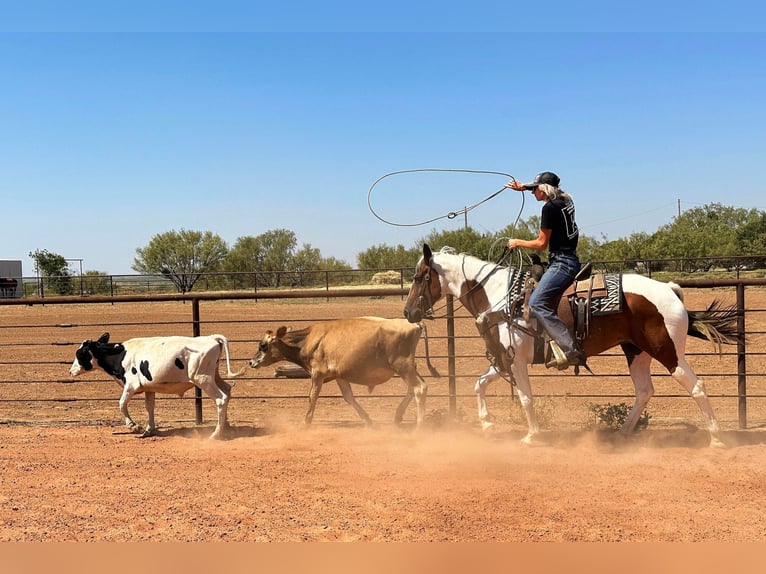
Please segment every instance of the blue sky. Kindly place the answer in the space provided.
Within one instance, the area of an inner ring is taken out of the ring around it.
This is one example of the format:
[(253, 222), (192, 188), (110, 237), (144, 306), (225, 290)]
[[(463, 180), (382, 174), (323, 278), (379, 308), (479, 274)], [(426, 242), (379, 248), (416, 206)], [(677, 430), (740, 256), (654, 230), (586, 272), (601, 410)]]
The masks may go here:
[[(296, 232), (297, 240), (354, 265), (359, 252), (379, 243), (410, 246), (432, 230), (463, 226), (463, 217), (418, 227), (395, 227), (377, 220), (367, 207), (368, 189), (379, 177), (397, 170), (434, 168), (500, 171), (526, 181), (542, 170), (554, 170), (575, 199), (582, 233), (612, 240), (637, 231), (653, 232), (683, 210), (713, 202), (766, 210), (764, 175), (766, 116), (766, 39), (762, 15), (744, 11), (711, 12), (713, 4), (700, 3), (698, 14), (679, 21), (669, 3), (640, 16), (624, 12), (618, 21), (559, 12), (548, 33), (519, 32), (522, 22), (481, 7), (429, 13), (422, 3), (406, 12), (356, 6), (350, 14), (331, 2), (319, 16), (318, 4), (300, 3), (293, 16), (262, 10), (259, 3), (219, 2), (215, 13), (199, 2), (186, 2), (183, 18), (174, 18), (179, 2), (131, 3), (132, 8), (156, 7), (151, 18), (120, 10), (124, 3), (78, 2), (63, 12), (56, 3), (29, 1), (41, 12), (32, 20), (6, 6), (0, 30), (0, 191), (4, 239), (0, 259), (22, 259), (26, 276), (35, 273), (27, 254), (39, 248), (83, 260), (83, 267), (113, 274), (130, 273), (135, 251), (158, 233), (181, 228), (215, 232), (231, 245), (240, 237), (282, 227)], [(493, 175), (423, 174), (388, 177), (372, 191), (371, 204), (382, 217), (402, 224), (424, 221), (470, 205), (501, 188), (507, 178)], [(468, 224), (481, 231), (497, 231), (515, 219), (521, 207), (520, 193), (508, 190), (468, 214)], [(540, 206), (527, 196), (522, 218), (538, 214)], [(484, 22), (460, 18), (478, 13), (488, 17)]]

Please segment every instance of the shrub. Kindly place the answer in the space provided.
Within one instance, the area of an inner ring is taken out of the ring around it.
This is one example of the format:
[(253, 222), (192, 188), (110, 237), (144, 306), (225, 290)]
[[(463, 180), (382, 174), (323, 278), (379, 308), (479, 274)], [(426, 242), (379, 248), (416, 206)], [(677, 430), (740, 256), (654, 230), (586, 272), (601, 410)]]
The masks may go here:
[[(608, 403), (604, 405), (594, 404), (589, 405), (589, 411), (594, 415), (597, 424), (599, 423), (603, 424), (609, 428), (618, 429), (625, 423), (631, 408), (625, 402), (618, 404), (614, 404)], [(645, 409), (637, 421), (636, 429), (642, 429), (646, 428), (651, 416)]]

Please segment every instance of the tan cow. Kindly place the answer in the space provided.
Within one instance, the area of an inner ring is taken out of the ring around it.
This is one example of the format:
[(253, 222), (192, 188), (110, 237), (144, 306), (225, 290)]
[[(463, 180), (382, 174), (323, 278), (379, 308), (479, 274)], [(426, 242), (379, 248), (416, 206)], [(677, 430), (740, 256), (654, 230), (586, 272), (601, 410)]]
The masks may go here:
[[(308, 370), (312, 381), (309, 396), (309, 405), (305, 418), (306, 425), (311, 423), (317, 399), (324, 383), (335, 379), (344, 398), (368, 425), (372, 420), (354, 398), (350, 383), (365, 385), (372, 391), (374, 387), (387, 381), (396, 373), (408, 384), (408, 392), (396, 410), (395, 422), (400, 423), (407, 407), (414, 396), (417, 410), (417, 427), (423, 423), (425, 413), (426, 383), (416, 370), (415, 355), (422, 328), (403, 319), (387, 319), (376, 317), (358, 317), (317, 323), (303, 329), (292, 331), (287, 327), (280, 327), (276, 333), (268, 331), (259, 344), (259, 349), (249, 364), (255, 369), (287, 360)], [(432, 375), (439, 376), (429, 363)]]

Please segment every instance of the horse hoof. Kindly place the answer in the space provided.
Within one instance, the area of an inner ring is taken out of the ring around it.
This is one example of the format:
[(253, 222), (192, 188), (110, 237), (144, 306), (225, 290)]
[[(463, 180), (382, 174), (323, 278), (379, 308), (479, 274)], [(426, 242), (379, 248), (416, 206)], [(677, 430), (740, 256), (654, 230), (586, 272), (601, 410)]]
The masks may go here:
[(495, 426), (494, 423), (487, 421), (481, 421), (481, 428), (483, 432), (487, 433), (491, 433), (494, 429)]
[(141, 433), (139, 438), (147, 438), (151, 437), (156, 436), (156, 430), (152, 429), (147, 429), (142, 433)]
[(520, 441), (522, 445), (529, 446), (533, 446), (535, 443), (534, 439), (534, 435), (527, 434), (521, 441)]
[(728, 448), (728, 445), (727, 445), (721, 440), (717, 437), (713, 436), (711, 436), (710, 447), (713, 448), (719, 448), (724, 449)]

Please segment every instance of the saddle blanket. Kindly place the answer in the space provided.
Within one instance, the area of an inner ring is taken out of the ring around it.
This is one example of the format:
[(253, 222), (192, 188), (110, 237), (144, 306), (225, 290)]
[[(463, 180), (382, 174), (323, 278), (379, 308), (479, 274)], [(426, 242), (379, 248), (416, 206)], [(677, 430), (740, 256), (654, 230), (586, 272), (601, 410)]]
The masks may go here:
[(589, 278), (576, 282), (574, 288), (572, 295), (577, 299), (590, 299), (591, 314), (594, 316), (618, 313), (622, 311), (622, 283), (620, 274), (612, 274), (596, 273)]

